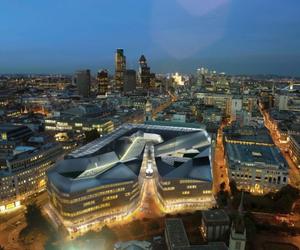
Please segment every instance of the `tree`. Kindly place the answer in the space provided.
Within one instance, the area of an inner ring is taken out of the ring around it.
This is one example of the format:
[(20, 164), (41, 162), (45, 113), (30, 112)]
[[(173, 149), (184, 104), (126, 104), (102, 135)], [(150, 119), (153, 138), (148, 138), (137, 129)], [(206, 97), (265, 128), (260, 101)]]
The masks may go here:
[(225, 182), (222, 182), (220, 185), (220, 190), (224, 191), (226, 186)]
[(159, 223), (156, 221), (154, 221), (150, 223), (149, 226), (150, 230), (151, 230), (155, 231), (159, 229), (160, 227)]
[(220, 208), (222, 208), (226, 206), (227, 206), (228, 202), (227, 203), (229, 196), (229, 195), (227, 191), (222, 190), (218, 192), (217, 195), (217, 201)]
[(138, 235), (143, 233), (143, 226), (139, 220), (135, 220), (137, 221), (133, 221), (131, 225), (132, 232), (134, 235)]
[(42, 226), (45, 220), (43, 216), (39, 207), (34, 203), (28, 205), (25, 213), (25, 217), (27, 224), (28, 227), (38, 227)]
[(117, 236), (115, 232), (110, 228), (106, 225), (105, 225), (100, 232), (101, 237), (102, 237), (109, 241), (113, 242), (117, 240)]
[(232, 195), (235, 196), (238, 192), (237, 186), (235, 181), (233, 180), (231, 180), (229, 184)]

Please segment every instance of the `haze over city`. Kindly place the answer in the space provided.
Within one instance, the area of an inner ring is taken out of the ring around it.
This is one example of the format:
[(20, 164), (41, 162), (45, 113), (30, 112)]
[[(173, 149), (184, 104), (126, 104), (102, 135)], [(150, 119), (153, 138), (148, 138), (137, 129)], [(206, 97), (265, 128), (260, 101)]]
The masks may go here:
[(283, 1), (279, 0), (257, 0), (247, 1), (225, 0), (208, 1), (204, 0), (168, 0), (138, 1), (134, 0), (122, 1), (105, 1), (89, 0), (84, 3), (80, 0), (52, 1), (41, 1), (35, 0), (25, 1), (15, 0), (13, 1), (1, 1), (0, 6), (0, 73), (72, 73), (78, 68), (88, 68), (95, 70), (100, 67), (113, 69), (113, 60), (112, 55), (115, 49), (120, 47), (126, 50), (128, 65), (132, 68), (136, 67), (136, 62), (140, 54), (145, 53), (156, 72), (164, 73), (176, 71), (191, 73), (200, 65), (233, 74), (270, 74), (300, 76), (300, 38), (299, 31), (300, 21), (299, 16), (300, 2), (296, 0)]

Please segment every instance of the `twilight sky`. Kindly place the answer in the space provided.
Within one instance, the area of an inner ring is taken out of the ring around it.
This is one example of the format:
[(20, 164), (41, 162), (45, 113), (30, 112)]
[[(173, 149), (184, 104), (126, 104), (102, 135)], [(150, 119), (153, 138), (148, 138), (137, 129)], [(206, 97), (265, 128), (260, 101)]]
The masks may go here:
[(203, 66), (234, 74), (243, 73), (249, 74), (264, 73), (269, 73), (300, 76), (300, 0), (0, 0), (0, 73), (70, 73), (80, 68), (90, 68), (94, 72), (100, 68), (113, 69), (115, 49), (119, 47), (124, 48), (128, 63), (128, 68), (137, 68), (137, 60), (143, 52), (154, 72), (195, 72), (196, 68)]

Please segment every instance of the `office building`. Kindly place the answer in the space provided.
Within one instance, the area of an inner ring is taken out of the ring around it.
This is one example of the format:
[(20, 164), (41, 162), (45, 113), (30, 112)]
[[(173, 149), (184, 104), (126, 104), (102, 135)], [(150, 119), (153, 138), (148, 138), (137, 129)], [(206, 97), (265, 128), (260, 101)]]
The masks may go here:
[(238, 188), (256, 194), (261, 195), (270, 192), (275, 192), (284, 186), (288, 184), (288, 165), (278, 149), (274, 146), (267, 146), (251, 144), (249, 145), (233, 143), (225, 143), (225, 153), (226, 151), (225, 159), (228, 166), (228, 172), (230, 180), (234, 180), (236, 183)]
[(97, 76), (98, 90), (98, 94), (101, 95), (106, 95), (106, 94), (109, 90), (109, 84), (108, 71), (105, 69), (98, 71)]
[[(207, 133), (203, 129), (164, 126), (124, 124), (113, 132), (86, 145), (72, 152), (48, 172), (48, 190), (52, 207), (57, 216), (70, 231), (87, 229), (97, 223), (103, 223), (123, 219), (139, 207), (143, 193), (148, 191), (142, 188), (143, 182), (138, 180), (144, 177), (145, 172), (142, 167), (145, 157), (151, 162), (155, 173), (152, 177), (156, 186), (155, 193), (158, 202), (165, 212), (170, 212), (185, 209), (195, 210), (200, 209), (209, 209), (216, 203), (212, 194), (212, 179), (210, 157), (210, 139)], [(149, 147), (153, 147), (153, 154), (147, 151)]]
[(228, 248), (224, 242), (211, 242), (206, 245), (191, 245), (188, 239), (182, 220), (178, 218), (169, 218), (171, 219), (166, 219), (165, 234), (165, 238), (168, 250), (228, 250)]
[(29, 196), (44, 190), (46, 185), (45, 174), (48, 169), (53, 165), (58, 157), (63, 154), (62, 148), (58, 144), (48, 143), (38, 148), (25, 146), (19, 146), (15, 148), (13, 157), (11, 156), (5, 160), (0, 160), (0, 211), (3, 211), (20, 206)]
[(146, 89), (150, 89), (151, 75), (150, 71), (150, 67), (148, 67), (147, 62), (147, 61), (144, 55), (142, 55), (139, 60), (139, 87), (148, 90)]
[(126, 58), (124, 54), (124, 50), (122, 49), (117, 49), (115, 56), (115, 89), (118, 91), (123, 92), (124, 83), (124, 79), (126, 71)]
[(228, 231), (229, 233), (230, 223), (230, 219), (226, 212), (224, 210), (220, 209), (213, 209), (215, 210), (210, 210), (202, 211), (201, 233), (206, 240), (210, 242), (213, 241), (217, 241), (226, 240), (227, 236)]
[(25, 140), (29, 138), (33, 133), (27, 126), (11, 124), (1, 124), (0, 127), (0, 141), (5, 142), (20, 142)]
[(131, 70), (126, 70), (125, 76), (124, 79), (124, 89), (123, 89), (125, 93), (132, 92), (136, 90), (137, 83), (137, 79), (136, 72), (137, 71), (129, 69)]
[(76, 71), (74, 78), (74, 82), (76, 85), (78, 89), (79, 94), (84, 97), (89, 97), (90, 95), (90, 91), (91, 79), (90, 70), (88, 69), (84, 70), (80, 70)]
[(151, 243), (147, 241), (141, 241), (131, 240), (133, 241), (123, 242), (117, 242), (114, 246), (114, 250), (148, 250), (152, 250), (153, 248)]

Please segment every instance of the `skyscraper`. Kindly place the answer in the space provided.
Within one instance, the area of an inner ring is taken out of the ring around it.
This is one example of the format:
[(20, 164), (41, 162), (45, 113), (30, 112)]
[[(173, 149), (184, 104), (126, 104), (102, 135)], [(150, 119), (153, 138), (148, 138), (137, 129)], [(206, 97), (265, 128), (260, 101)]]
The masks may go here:
[(149, 89), (150, 87), (151, 75), (150, 71), (150, 67), (148, 67), (147, 62), (147, 61), (144, 55), (142, 55), (139, 60), (139, 87), (146, 89)]
[(117, 49), (115, 56), (115, 82), (116, 90), (123, 92), (124, 78), (124, 77), (126, 69), (126, 57), (125, 57), (123, 49)]
[(98, 90), (98, 94), (100, 95), (104, 95), (108, 92), (109, 86), (108, 71), (105, 69), (101, 70), (99, 70), (97, 74)]
[(89, 97), (90, 93), (90, 87), (91, 81), (90, 70), (88, 69), (84, 70), (79, 70), (75, 72), (74, 81), (78, 89), (80, 95), (81, 95), (84, 97)]
[(124, 77), (124, 86), (123, 91), (126, 92), (131, 92), (135, 90), (136, 88), (136, 71), (131, 69), (128, 70), (127, 69)]

